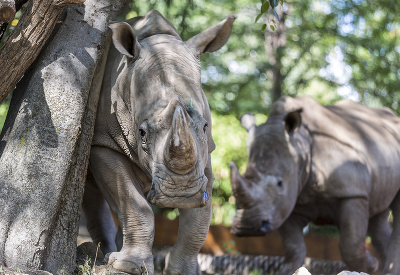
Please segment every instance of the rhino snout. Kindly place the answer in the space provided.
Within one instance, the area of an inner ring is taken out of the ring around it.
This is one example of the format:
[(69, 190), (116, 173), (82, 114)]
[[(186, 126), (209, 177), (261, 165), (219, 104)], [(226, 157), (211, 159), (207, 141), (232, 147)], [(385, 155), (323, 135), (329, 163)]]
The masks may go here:
[(270, 220), (263, 220), (261, 223), (260, 231), (266, 234), (270, 232), (272, 228), (272, 226), (270, 222), (268, 221)]

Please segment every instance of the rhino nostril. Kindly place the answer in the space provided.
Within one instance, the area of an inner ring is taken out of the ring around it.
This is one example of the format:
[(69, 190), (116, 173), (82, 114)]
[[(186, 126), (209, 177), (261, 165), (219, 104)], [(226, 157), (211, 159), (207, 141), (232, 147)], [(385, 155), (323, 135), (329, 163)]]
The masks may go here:
[(267, 220), (263, 220), (261, 224), (260, 231), (264, 233), (267, 233), (269, 231), (270, 227), (270, 222)]

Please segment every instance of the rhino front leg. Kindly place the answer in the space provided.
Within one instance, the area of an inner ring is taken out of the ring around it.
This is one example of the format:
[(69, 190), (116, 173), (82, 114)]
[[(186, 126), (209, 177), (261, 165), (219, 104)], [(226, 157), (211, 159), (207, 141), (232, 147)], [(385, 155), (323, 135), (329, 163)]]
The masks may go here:
[(351, 270), (366, 272), (370, 274), (378, 270), (379, 265), (378, 260), (369, 253), (366, 248), (365, 243), (368, 225), (369, 216), (368, 203), (367, 199), (360, 199), (345, 199), (340, 203), (339, 222), (340, 240), (339, 247), (343, 260), (349, 268)]
[(177, 242), (169, 254), (166, 259), (166, 266), (163, 275), (202, 275), (197, 259), (200, 249), (204, 243), (208, 233), (212, 211), (211, 201), (212, 187), (212, 174), (210, 160), (209, 156), (209, 161), (204, 173), (208, 177), (207, 191), (210, 196), (207, 205), (201, 208), (187, 209), (180, 209), (178, 236)]
[(393, 229), (389, 244), (388, 252), (387, 257), (382, 274), (385, 275), (395, 275), (400, 274), (400, 260), (399, 262), (400, 256), (400, 192), (398, 192), (394, 200), (391, 205), (391, 207), (393, 218)]
[(391, 234), (391, 230), (390, 226), (388, 222), (389, 209), (369, 219), (368, 231), (369, 236), (370, 235), (373, 247), (378, 254), (380, 258), (380, 266), (382, 270), (383, 263), (384, 265), (387, 255), (387, 251), (390, 238)]
[(116, 151), (103, 147), (97, 146), (93, 146), (91, 151), (90, 162), (90, 167), (97, 184), (108, 202), (112, 210), (117, 214), (119, 222), (123, 232), (123, 245), (121, 251), (109, 254), (108, 263), (116, 269), (132, 274), (154, 274), (153, 258), (151, 249), (154, 237), (154, 215), (152, 210), (145, 198), (142, 189), (142, 184), (138, 177), (139, 169), (124, 156)]
[(283, 246), (285, 251), (285, 260), (283, 265), (277, 273), (278, 275), (282, 275), (293, 274), (303, 263), (306, 256), (306, 248), (303, 233), (303, 228), (306, 223), (298, 221), (295, 217), (291, 216), (281, 226), (278, 231), (281, 237)]

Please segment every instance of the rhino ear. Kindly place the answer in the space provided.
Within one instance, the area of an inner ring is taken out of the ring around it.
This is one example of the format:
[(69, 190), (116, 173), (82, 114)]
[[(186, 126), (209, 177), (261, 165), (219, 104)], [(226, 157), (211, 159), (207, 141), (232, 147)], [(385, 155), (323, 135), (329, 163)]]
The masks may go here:
[(301, 114), (302, 110), (301, 108), (297, 110), (287, 113), (284, 119), (285, 127), (286, 131), (290, 134), (294, 133), (301, 125), (302, 123), (302, 119)]
[(218, 50), (226, 43), (230, 36), (232, 31), (232, 26), (236, 16), (228, 16), (226, 19), (215, 25), (198, 34), (185, 42), (187, 46), (195, 50), (196, 54), (199, 55), (206, 53), (210, 53)]
[(248, 131), (254, 126), (256, 125), (255, 119), (255, 115), (254, 114), (246, 113), (240, 117), (240, 121), (243, 128), (244, 128)]
[(124, 55), (128, 56), (130, 58), (136, 58), (139, 54), (140, 50), (140, 46), (134, 34), (132, 27), (128, 23), (124, 22), (120, 22), (118, 23), (114, 23), (109, 26), (112, 31), (112, 37), (114, 45), (118, 51)]

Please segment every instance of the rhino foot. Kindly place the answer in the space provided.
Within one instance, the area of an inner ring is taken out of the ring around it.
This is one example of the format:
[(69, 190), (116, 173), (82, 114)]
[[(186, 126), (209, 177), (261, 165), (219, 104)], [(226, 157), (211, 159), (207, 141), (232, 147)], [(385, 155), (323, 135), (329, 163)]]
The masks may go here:
[(197, 261), (197, 257), (185, 257), (184, 259), (177, 257), (173, 257), (171, 258), (170, 252), (169, 252), (166, 257), (165, 261), (166, 267), (163, 272), (163, 275), (201, 275), (202, 273), (199, 265)]
[(297, 269), (301, 267), (301, 263), (300, 265), (288, 262), (289, 263), (284, 263), (280, 268), (275, 274), (278, 275), (284, 275), (293, 274), (295, 273)]
[(153, 275), (154, 273), (153, 257), (151, 253), (149, 254), (144, 253), (143, 250), (133, 249), (123, 249), (119, 252), (113, 252), (106, 255), (106, 263), (116, 269), (126, 273), (137, 275), (146, 274)]

